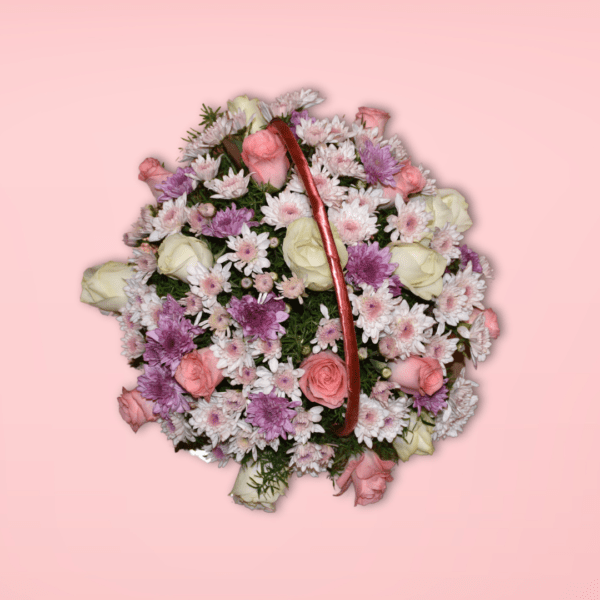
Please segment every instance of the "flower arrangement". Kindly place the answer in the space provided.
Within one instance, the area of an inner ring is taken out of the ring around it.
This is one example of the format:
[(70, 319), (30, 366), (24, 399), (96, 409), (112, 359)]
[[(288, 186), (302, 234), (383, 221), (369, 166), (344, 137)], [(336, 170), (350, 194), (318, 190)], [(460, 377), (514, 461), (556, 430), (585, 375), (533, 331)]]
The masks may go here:
[(438, 189), (425, 168), (414, 166), (398, 136), (384, 137), (389, 113), (361, 106), (353, 122), (312, 117), (308, 109), (323, 101), (315, 91), (303, 90), (282, 95), (271, 104), (241, 96), (228, 103), (226, 111), (203, 106), (201, 127), (189, 131), (179, 167), (172, 173), (152, 157), (141, 163), (139, 177), (155, 196), (123, 239), (133, 252), (127, 263), (110, 262), (84, 271), (81, 300), (116, 318), (123, 333), (123, 356), (140, 372), (135, 390), (124, 389), (118, 400), (121, 415), (135, 432), (147, 422), (157, 422), (174, 447), (224, 467), (231, 459), (241, 465), (231, 496), (236, 503), (272, 512), (293, 476), (328, 474), (343, 495), (353, 484), (356, 504), (365, 505), (379, 501), (398, 461), (434, 452), (434, 442), (459, 434), (477, 406), (476, 384), (466, 377), (466, 364), (484, 362), (499, 331), (495, 313), (482, 302), (492, 271), (487, 260), (463, 243), (463, 235), (472, 225), (465, 198), (453, 189)]

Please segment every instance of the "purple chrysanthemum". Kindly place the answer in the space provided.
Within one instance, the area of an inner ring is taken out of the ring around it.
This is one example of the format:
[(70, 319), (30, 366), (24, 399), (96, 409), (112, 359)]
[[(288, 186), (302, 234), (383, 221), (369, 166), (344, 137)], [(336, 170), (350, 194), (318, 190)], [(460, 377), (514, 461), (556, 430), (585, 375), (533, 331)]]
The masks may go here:
[(445, 384), (449, 381), (444, 378), (442, 387), (437, 392), (431, 396), (416, 394), (413, 398), (413, 403), (414, 407), (417, 407), (419, 417), (423, 408), (435, 415), (437, 415), (438, 411), (447, 407), (448, 390)]
[(402, 295), (402, 288), (404, 287), (400, 280), (399, 276), (393, 275), (390, 279), (390, 281), (388, 289), (394, 298)]
[(137, 389), (145, 398), (156, 401), (152, 412), (160, 415), (163, 418), (167, 418), (170, 412), (185, 412), (191, 408), (183, 395), (184, 391), (175, 380), (169, 368), (159, 365), (146, 365), (144, 373), (138, 379)]
[(296, 127), (300, 125), (301, 118), (302, 119), (308, 120), (312, 123), (316, 122), (316, 119), (313, 117), (309, 117), (308, 110), (304, 110), (300, 112), (294, 110), (291, 115), (290, 122), (292, 126), (290, 128), (296, 139), (299, 139), (296, 133)]
[(241, 232), (243, 225), (246, 224), (250, 227), (258, 225), (258, 222), (252, 222), (251, 220), (254, 216), (254, 210), (246, 208), (237, 209), (235, 202), (231, 207), (218, 211), (213, 218), (210, 224), (204, 226), (202, 232), (204, 235), (222, 238), (230, 236), (238, 236)]
[(378, 241), (371, 244), (367, 244), (363, 243), (348, 247), (348, 261), (346, 267), (346, 280), (349, 284), (357, 286), (363, 283), (365, 283), (377, 289), (382, 285), (386, 278), (390, 277), (398, 266), (398, 263), (390, 263), (391, 257), (391, 252), (388, 247), (380, 249)]
[(188, 319), (183, 316), (184, 309), (170, 296), (168, 296), (158, 317), (158, 327), (146, 334), (147, 341), (143, 359), (151, 366), (163, 365), (167, 366), (172, 374), (174, 374), (183, 356), (196, 348), (193, 338), (202, 333), (202, 329), (192, 324)]
[(244, 336), (254, 338), (258, 337), (263, 340), (273, 340), (277, 338), (277, 333), (285, 333), (285, 329), (279, 324), (288, 319), (289, 315), (285, 310), (285, 303), (281, 300), (277, 300), (274, 293), (269, 293), (266, 297), (266, 301), (262, 303), (252, 296), (246, 295), (240, 299), (232, 297), (228, 311), (232, 316), (242, 327)]
[(156, 185), (156, 189), (160, 190), (164, 193), (156, 199), (158, 203), (178, 198), (184, 194), (190, 193), (193, 189), (193, 180), (186, 176), (187, 173), (193, 174), (194, 170), (190, 167), (183, 168), (179, 167), (176, 172), (160, 184)]
[(284, 397), (277, 396), (274, 392), (267, 394), (261, 393), (253, 394), (249, 394), (250, 403), (247, 408), (246, 417), (247, 422), (259, 428), (260, 431), (265, 434), (265, 440), (270, 441), (280, 436), (287, 440), (287, 433), (294, 433), (294, 428), (291, 422), (296, 415), (295, 407), (302, 404), (298, 401), (290, 401)]
[(360, 152), (360, 157), (365, 169), (366, 176), (368, 184), (375, 185), (379, 180), (383, 185), (395, 187), (396, 185), (393, 175), (399, 172), (403, 166), (395, 160), (392, 155), (389, 147), (382, 147), (374, 145), (371, 140), (367, 139), (363, 148)]
[(458, 247), (461, 253), (461, 269), (465, 269), (470, 260), (472, 264), (472, 268), (473, 272), (482, 273), (482, 269), (477, 252), (472, 250), (465, 244)]

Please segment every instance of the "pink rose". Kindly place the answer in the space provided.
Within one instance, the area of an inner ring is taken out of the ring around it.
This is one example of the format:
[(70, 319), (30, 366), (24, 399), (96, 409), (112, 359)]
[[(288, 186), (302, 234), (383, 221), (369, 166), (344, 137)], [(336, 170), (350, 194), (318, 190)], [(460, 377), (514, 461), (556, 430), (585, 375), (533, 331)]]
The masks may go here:
[(443, 383), (443, 372), (439, 362), (435, 358), (427, 357), (411, 356), (405, 360), (397, 361), (389, 365), (392, 371), (389, 380), (399, 384), (402, 391), (408, 394), (432, 395), (442, 387)]
[(382, 137), (387, 122), (390, 118), (390, 114), (379, 109), (367, 107), (359, 107), (358, 112), (355, 117), (356, 121), (363, 120), (366, 128), (378, 128), (378, 135)]
[(153, 158), (146, 158), (140, 165), (138, 179), (146, 182), (155, 198), (157, 198), (163, 193), (162, 190), (158, 190), (155, 188), (174, 173), (166, 170), (162, 167), (157, 159)]
[(141, 426), (147, 422), (151, 422), (156, 421), (157, 417), (153, 412), (154, 403), (141, 395), (137, 388), (130, 391), (123, 387), (121, 396), (118, 397), (119, 411), (122, 417), (131, 427), (135, 433)]
[(203, 397), (208, 402), (217, 385), (224, 379), (221, 369), (217, 368), (217, 359), (210, 348), (207, 347), (200, 350), (194, 350), (183, 357), (176, 371), (175, 376), (176, 381), (188, 392), (195, 398)]
[(392, 461), (383, 461), (375, 452), (368, 450), (357, 460), (350, 460), (342, 474), (336, 479), (336, 484), (341, 490), (338, 496), (346, 492), (352, 482), (355, 488), (355, 504), (365, 505), (377, 502), (382, 498), (386, 488), (386, 483), (394, 480), (390, 473), (396, 463)]
[(485, 326), (489, 331), (490, 337), (494, 339), (498, 338), (500, 331), (497, 319), (496, 313), (490, 308), (488, 308), (483, 311), (479, 310), (481, 309), (474, 308), (468, 322), (472, 324), (481, 313), (482, 311), (485, 317)]
[(307, 357), (300, 366), (305, 372), (299, 380), (299, 386), (306, 397), (312, 401), (332, 409), (341, 406), (344, 400), (348, 395), (348, 376), (345, 362), (336, 354), (330, 351), (324, 351)]
[(421, 191), (427, 183), (426, 179), (418, 168), (412, 165), (410, 160), (399, 163), (405, 166), (393, 176), (396, 183), (395, 187), (389, 186), (383, 186), (383, 194), (386, 199), (394, 199), (397, 194), (401, 194), (404, 200), (407, 201), (408, 195), (412, 193), (417, 193)]
[(283, 142), (278, 135), (269, 129), (265, 129), (249, 135), (244, 139), (242, 147), (242, 159), (252, 173), (253, 179), (258, 183), (269, 183), (276, 188), (281, 188), (285, 182), (290, 165)]

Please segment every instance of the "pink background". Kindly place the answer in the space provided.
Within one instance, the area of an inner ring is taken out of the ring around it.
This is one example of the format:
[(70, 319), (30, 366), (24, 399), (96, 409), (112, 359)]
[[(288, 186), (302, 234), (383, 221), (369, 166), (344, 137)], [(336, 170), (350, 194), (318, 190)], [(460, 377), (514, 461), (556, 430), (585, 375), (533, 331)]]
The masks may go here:
[[(419, 2), (302, 2), (288, 8), (281, 2), (154, 2), (20, 2), (3, 8), (0, 185), (3, 220), (3, 381), (0, 444), (0, 596), (4, 599), (182, 599), (345, 598), (543, 599), (598, 598), (599, 403), (598, 384), (598, 133), (598, 9), (594, 1)], [(232, 464), (221, 470), (183, 453), (176, 455), (157, 427), (147, 426), (135, 436), (118, 415), (116, 399), (122, 385), (133, 387), (136, 375), (122, 356), (117, 322), (78, 302), (82, 271), (90, 265), (130, 256), (120, 239), (150, 196), (136, 177), (139, 161), (154, 155), (174, 168), (184, 130), (196, 124), (201, 103), (218, 105), (242, 92), (268, 99), (301, 86), (319, 89), (328, 99), (318, 113), (353, 116), (359, 104), (380, 107), (394, 113), (388, 129), (402, 135), (416, 161), (431, 168), (441, 187), (457, 187), (469, 199), (475, 224), (465, 241), (489, 257), (497, 273), (486, 300), (500, 315), (502, 332), (490, 358), (469, 375), (479, 383), (480, 406), (461, 437), (440, 442), (433, 457), (417, 457), (398, 467), (384, 499), (378, 505), (354, 509), (351, 494), (334, 499), (329, 479), (296, 479), (274, 516), (245, 510), (227, 498), (238, 469)]]

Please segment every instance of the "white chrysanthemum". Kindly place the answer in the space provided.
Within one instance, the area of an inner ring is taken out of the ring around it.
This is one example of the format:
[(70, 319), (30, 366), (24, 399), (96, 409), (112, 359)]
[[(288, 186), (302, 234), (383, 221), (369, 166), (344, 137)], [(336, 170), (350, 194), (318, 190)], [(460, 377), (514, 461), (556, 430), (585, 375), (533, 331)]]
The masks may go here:
[(243, 224), (241, 235), (237, 237), (232, 236), (228, 237), (227, 246), (234, 251), (223, 255), (218, 259), (219, 263), (230, 261), (234, 262), (234, 266), (248, 276), (254, 273), (262, 273), (264, 269), (268, 268), (271, 263), (266, 257), (269, 246), (269, 231), (259, 234), (251, 232), (247, 224)]
[(381, 441), (385, 440), (392, 443), (395, 439), (409, 423), (409, 414), (410, 410), (408, 404), (408, 397), (400, 397), (402, 398), (389, 400), (386, 407), (388, 412), (384, 417), (383, 424), (377, 435), (377, 439)]
[(345, 121), (340, 119), (338, 115), (335, 115), (331, 120), (331, 127), (330, 138), (332, 142), (340, 144), (353, 137), (354, 137), (355, 133), (350, 126)]
[(204, 130), (201, 134), (202, 144), (208, 148), (219, 145), (232, 131), (233, 122), (226, 114), (217, 118), (215, 122)]
[(254, 362), (241, 332), (237, 331), (231, 338), (215, 336), (212, 339), (213, 343), (210, 347), (217, 360), (217, 368), (225, 370), (228, 376), (245, 366), (254, 367)]
[(326, 120), (316, 120), (300, 118), (300, 124), (295, 127), (295, 132), (299, 139), (308, 145), (313, 146), (317, 146), (326, 142), (329, 140), (331, 129), (331, 124)]
[(321, 303), (320, 310), (323, 315), (316, 333), (315, 338), (309, 342), (313, 345), (312, 352), (317, 353), (326, 350), (330, 345), (333, 352), (337, 353), (338, 349), (337, 342), (343, 338), (340, 318), (331, 319), (327, 307)]
[(188, 162), (193, 160), (199, 156), (207, 154), (209, 151), (209, 147), (204, 143), (201, 134), (194, 139), (187, 143), (183, 151), (182, 156), (179, 160), (179, 162)]
[(428, 339), (431, 333), (430, 329), (436, 324), (435, 320), (424, 312), (430, 307), (427, 305), (415, 303), (411, 308), (406, 300), (402, 299), (396, 310), (393, 321), (389, 329), (389, 331), (396, 341), (397, 347), (400, 354), (400, 359), (403, 360), (414, 354), (423, 354), (425, 350), (424, 344)]
[(140, 323), (150, 331), (157, 328), (159, 316), (162, 309), (162, 301), (153, 288), (145, 294), (141, 305), (140, 306)]
[(256, 379), (256, 366), (243, 366), (237, 371), (228, 374), (230, 385), (243, 386), (242, 393), (246, 398), (253, 383)]
[(441, 229), (436, 226), (431, 239), (430, 248), (446, 258), (448, 263), (453, 259), (460, 258), (461, 254), (458, 244), (464, 236), (458, 231), (456, 226), (447, 222)]
[(354, 136), (354, 142), (359, 152), (364, 149), (367, 140), (369, 140), (376, 146), (381, 144), (383, 137), (379, 133), (377, 127), (372, 128), (368, 128), (363, 125), (362, 121), (355, 121), (352, 125)]
[(302, 397), (298, 382), (300, 378), (304, 373), (302, 368), (294, 369), (291, 357), (288, 357), (288, 361), (280, 363), (275, 358), (269, 362), (269, 369), (262, 367), (257, 367), (257, 374), (258, 378), (253, 385), (253, 389), (257, 392), (262, 392), (267, 394), (274, 392), (279, 396), (287, 396), (294, 400), (301, 401)]
[(433, 441), (450, 437), (455, 437), (462, 431), (464, 426), (470, 417), (474, 414), (478, 401), (478, 397), (474, 393), (473, 387), (478, 387), (479, 384), (465, 379), (465, 368), (463, 367), (459, 376), (456, 380), (450, 391), (447, 403), (449, 405), (443, 411), (436, 416), (435, 427), (432, 436)]
[(203, 182), (205, 187), (218, 193), (210, 195), (212, 198), (231, 199), (239, 198), (243, 196), (247, 193), (250, 177), (250, 173), (245, 177), (243, 168), (239, 173), (235, 174), (231, 166), (227, 175), (223, 176), (223, 180), (215, 179)]
[(120, 330), (126, 333), (137, 331), (141, 330), (141, 324), (133, 320), (133, 313), (126, 307), (116, 318), (119, 323)]
[(237, 428), (228, 441), (229, 451), (234, 455), (237, 462), (240, 462), (247, 453), (251, 453), (255, 462), (257, 459), (258, 451), (263, 449), (267, 446), (263, 439), (258, 437), (258, 429), (255, 429), (244, 421), (240, 420), (237, 423)]
[(351, 203), (358, 198), (359, 206), (367, 206), (370, 215), (376, 213), (380, 205), (388, 203), (388, 200), (383, 195), (383, 189), (371, 187), (364, 189), (348, 188), (347, 203)]
[(210, 155), (198, 157), (195, 161), (190, 164), (195, 173), (188, 174), (188, 177), (203, 182), (213, 180), (217, 175), (223, 155), (221, 155), (216, 159), (212, 158)]
[(466, 297), (466, 308), (468, 313), (467, 318), (470, 316), (474, 307), (484, 310), (485, 308), (482, 302), (484, 298), (484, 293), (487, 286), (481, 274), (473, 271), (471, 261), (469, 261), (466, 268), (462, 271), (456, 274), (455, 284), (463, 288), (463, 292)]
[(394, 298), (387, 287), (389, 283), (387, 279), (376, 291), (372, 286), (365, 284), (360, 284), (363, 292), (360, 296), (350, 293), (349, 297), (353, 305), (353, 313), (359, 317), (356, 321), (356, 326), (363, 329), (362, 340), (365, 344), (370, 338), (373, 343), (378, 343), (380, 334), (385, 330), (393, 323), (396, 311), (401, 298)]
[(134, 265), (133, 268), (142, 275), (142, 281), (146, 282), (156, 270), (157, 266), (157, 261), (155, 253), (151, 251), (147, 251), (143, 249), (137, 248), (133, 250), (133, 257), (128, 261)]
[(190, 417), (189, 420), (190, 424), (199, 435), (204, 434), (210, 438), (213, 447), (227, 439), (237, 431), (237, 423), (240, 417), (240, 413), (236, 412), (226, 411), (223, 407), (219, 396), (213, 396), (209, 402), (199, 402), (197, 408), (189, 412)]
[(231, 324), (232, 318), (227, 309), (217, 302), (216, 302), (209, 306), (204, 308), (204, 312), (209, 314), (209, 318), (201, 322), (197, 322), (193, 323), (202, 327), (207, 327), (213, 331), (215, 336), (220, 337), (231, 337)]
[(435, 299), (435, 306), (433, 310), (435, 316), (438, 322), (456, 326), (460, 321), (467, 320), (472, 309), (468, 309), (467, 304), (467, 298), (464, 292), (464, 288), (457, 283), (455, 274), (446, 273), (443, 277), (443, 284), (442, 291)]
[(321, 425), (317, 424), (321, 421), (321, 414), (323, 410), (322, 405), (306, 410), (300, 406), (295, 409), (297, 414), (292, 420), (292, 425), (294, 428), (294, 436), (289, 436), (299, 443), (306, 443), (313, 433), (323, 433), (325, 432)]
[(308, 199), (305, 195), (286, 190), (274, 197), (267, 193), (266, 198), (267, 206), (262, 206), (261, 210), (264, 214), (263, 222), (274, 227), (276, 230), (287, 226), (300, 217), (308, 217), (312, 216), (312, 211)]
[(395, 135), (390, 138), (382, 141), (380, 145), (383, 147), (385, 146), (389, 147), (392, 156), (399, 162), (405, 161), (409, 156), (407, 152), (402, 143), (396, 135)]
[(331, 222), (335, 225), (339, 235), (345, 245), (355, 245), (366, 240), (377, 233), (377, 217), (370, 215), (369, 210), (367, 206), (360, 206), (358, 198), (349, 203), (344, 203), (340, 209), (330, 208), (328, 211), (328, 216)]
[(420, 194), (425, 195), (434, 195), (437, 193), (436, 180), (428, 177), (430, 170), (426, 170), (421, 164), (418, 167), (420, 171), (425, 178), (426, 179), (426, 183), (422, 190), (421, 190)]
[(146, 294), (150, 292), (155, 292), (155, 286), (148, 286), (144, 280), (143, 274), (136, 272), (134, 276), (126, 280), (123, 291), (128, 300), (125, 309), (130, 316), (133, 322), (138, 323), (141, 321), (141, 307), (144, 301)]
[(406, 204), (401, 195), (397, 195), (396, 199), (397, 215), (390, 215), (387, 219), (388, 224), (383, 231), (392, 232), (390, 237), (393, 242), (399, 240), (404, 243), (420, 242), (429, 232), (428, 224), (432, 216), (426, 211), (426, 202), (420, 198), (411, 198)]
[(439, 362), (442, 367), (445, 376), (446, 373), (446, 364), (451, 363), (453, 359), (453, 356), (456, 351), (459, 339), (455, 337), (450, 338), (451, 332), (443, 334), (444, 329), (444, 325), (440, 323), (437, 333), (429, 339), (426, 345), (424, 356), (434, 358)]
[(212, 268), (208, 268), (198, 261), (188, 266), (188, 280), (192, 292), (201, 298), (205, 308), (209, 308), (217, 302), (217, 296), (222, 292), (231, 293), (231, 284), (229, 283), (231, 264), (222, 265), (216, 263)]
[(380, 430), (384, 425), (385, 418), (389, 412), (378, 402), (365, 394), (361, 393), (360, 396), (359, 412), (357, 424), (354, 430), (355, 435), (360, 443), (364, 443), (370, 448), (372, 448), (372, 440), (378, 436)]
[(178, 302), (181, 306), (185, 308), (184, 314), (190, 316), (197, 316), (196, 321), (199, 321), (204, 305), (201, 297), (190, 291), (189, 290)]
[(305, 474), (310, 474), (311, 476), (318, 477), (319, 473), (326, 470), (322, 465), (322, 457), (320, 449), (320, 445), (311, 443), (296, 443), (287, 453), (292, 455), (289, 465), (295, 470), (298, 476)]
[(292, 94), (297, 94), (298, 98), (298, 108), (303, 109), (309, 108), (315, 105), (322, 103), (324, 100), (324, 98), (320, 97), (319, 93), (311, 89), (302, 89), (298, 92), (293, 92)]
[(218, 467), (221, 468), (226, 466), (232, 457), (227, 443), (219, 443), (214, 447), (210, 444), (203, 446), (201, 450), (190, 450), (190, 454), (194, 455), (207, 463), (211, 463), (218, 462)]
[(351, 141), (345, 141), (338, 147), (334, 145), (322, 146), (317, 147), (312, 159), (312, 166), (323, 165), (331, 173), (336, 176), (348, 176), (363, 180), (367, 180), (364, 167), (356, 158), (356, 148)]
[(153, 220), (153, 230), (148, 239), (150, 241), (158, 241), (171, 234), (180, 232), (187, 220), (188, 213), (187, 202), (187, 194), (184, 194), (176, 200), (169, 200), (162, 203), (161, 208), (158, 214)]
[(483, 255), (479, 255), (479, 260), (482, 270), (483, 276), (487, 279), (493, 279), (493, 270), (487, 258)]
[(145, 338), (139, 331), (131, 330), (126, 332), (122, 338), (122, 345), (123, 351), (120, 353), (128, 359), (126, 360), (131, 360), (140, 356), (144, 353), (145, 347)]
[(231, 133), (232, 135), (251, 125), (256, 117), (256, 113), (252, 113), (248, 118), (248, 116), (243, 108), (241, 108), (234, 113), (229, 110), (227, 111), (227, 115), (231, 123)]
[[(340, 207), (348, 189), (339, 185), (340, 181), (337, 177), (331, 175), (325, 167), (317, 165), (311, 167), (310, 171), (320, 196), (326, 206), (331, 207)], [(293, 166), (292, 176), (288, 185), (287, 189), (299, 193), (306, 193), (303, 182), (298, 174), (297, 169)]]
[(485, 316), (482, 312), (475, 320), (469, 329), (465, 326), (458, 327), (458, 333), (464, 338), (469, 340), (470, 344), (471, 358), (476, 368), (478, 362), (483, 362), (490, 352), (491, 346), (491, 339), (489, 331), (485, 324)]
[(262, 356), (263, 358), (263, 362), (267, 362), (271, 369), (277, 369), (278, 364), (278, 359), (280, 359), (282, 355), (282, 347), (280, 339), (268, 340), (263, 340), (258, 338), (250, 346), (251, 353), (253, 357)]
[(192, 428), (185, 418), (184, 414), (172, 412), (167, 419), (158, 418), (158, 421), (161, 425), (162, 432), (166, 435), (168, 439), (172, 441), (174, 446), (176, 446), (180, 443), (193, 442), (196, 437)]
[(214, 393), (212, 398), (217, 398), (224, 411), (228, 414), (239, 414), (246, 408), (248, 401), (246, 396), (241, 391), (233, 389), (231, 389), (224, 392)]

